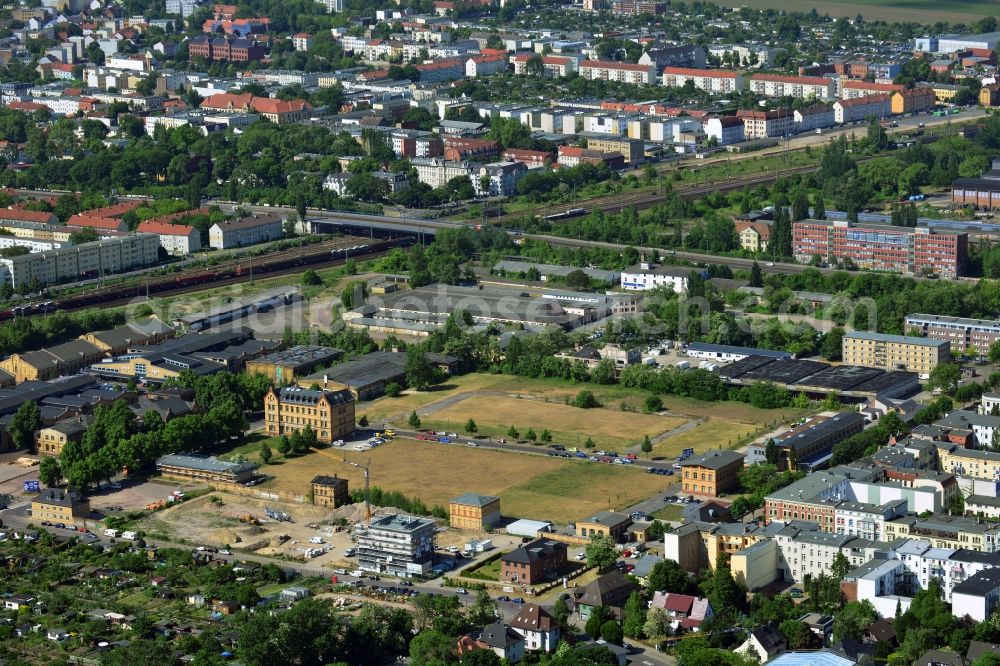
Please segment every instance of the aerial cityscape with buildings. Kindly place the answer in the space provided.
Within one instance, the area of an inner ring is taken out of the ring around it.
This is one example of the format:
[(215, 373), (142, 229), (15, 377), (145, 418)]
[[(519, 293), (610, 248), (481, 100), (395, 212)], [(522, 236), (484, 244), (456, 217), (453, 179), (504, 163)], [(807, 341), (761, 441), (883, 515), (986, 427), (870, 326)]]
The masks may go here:
[(1000, 20), (988, 0), (808, 1), (536, 0), (17, 0), (0, 7), (0, 665), (164, 666), (510, 666), (1000, 666)]

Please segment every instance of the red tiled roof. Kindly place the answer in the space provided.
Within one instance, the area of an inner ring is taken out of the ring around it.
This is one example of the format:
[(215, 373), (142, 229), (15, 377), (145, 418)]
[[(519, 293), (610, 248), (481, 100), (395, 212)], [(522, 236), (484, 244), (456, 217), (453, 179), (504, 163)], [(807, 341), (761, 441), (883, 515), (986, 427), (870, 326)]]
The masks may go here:
[(801, 77), (770, 74), (754, 74), (750, 77), (752, 81), (761, 81), (787, 83), (807, 85), (815, 85), (826, 86), (831, 83), (831, 79), (820, 77)]
[(43, 223), (50, 223), (54, 217), (53, 213), (40, 211), (16, 210), (9, 209), (5, 211), (0, 211), (0, 219), (16, 221)]
[(114, 218), (92, 217), (81, 214), (78, 214), (71, 217), (65, 226), (109, 230), (119, 230), (123, 224), (122, 220)]
[(879, 83), (862, 81), (844, 81), (841, 87), (845, 89), (864, 90), (869, 90), (887, 92), (893, 92), (905, 88), (901, 85)]
[(140, 223), (137, 228), (137, 231), (143, 233), (150, 233), (162, 235), (181, 235), (188, 236), (194, 229), (194, 227), (180, 224), (172, 224), (155, 220), (147, 220)]
[(45, 105), (34, 102), (18, 101), (13, 101), (6, 106), (11, 109), (30, 113), (36, 111), (45, 110), (49, 109)]
[(588, 60), (581, 63), (581, 67), (586, 67), (604, 69), (613, 69), (629, 71), (649, 71), (650, 66), (628, 63), (624, 63), (609, 61), (592, 61)]
[(669, 74), (696, 77), (721, 78), (735, 78), (743, 73), (734, 70), (686, 68), (682, 67), (664, 67), (663, 74)]
[(867, 105), (882, 102), (887, 102), (890, 96), (883, 94), (874, 94), (857, 97), (852, 99), (845, 99), (839, 100), (835, 103), (839, 103), (842, 108)]

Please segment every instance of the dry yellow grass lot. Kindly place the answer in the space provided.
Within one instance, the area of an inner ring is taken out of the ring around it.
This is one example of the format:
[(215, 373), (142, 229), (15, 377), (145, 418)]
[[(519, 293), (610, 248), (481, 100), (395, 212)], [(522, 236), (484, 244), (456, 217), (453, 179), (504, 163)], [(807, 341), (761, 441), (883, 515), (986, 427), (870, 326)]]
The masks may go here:
[(705, 421), (684, 432), (668, 438), (654, 445), (651, 457), (655, 459), (660, 458), (674, 458), (685, 448), (694, 448), (697, 453), (710, 449), (726, 449), (732, 447), (740, 439), (760, 428), (760, 424), (751, 423), (718, 417), (710, 417)]
[(342, 457), (355, 462), (371, 461), (371, 484), (381, 488), (419, 497), (429, 506), (438, 504), (446, 507), (450, 499), (465, 492), (493, 494), (502, 497), (501, 510), (505, 516), (520, 516), (566, 522), (606, 508), (624, 508), (662, 489), (666, 483), (662, 477), (645, 473), (641, 470), (619, 466), (417, 441), (401, 438), (366, 452), (324, 450), (263, 467), (263, 471), (277, 477), (260, 488), (273, 488), (304, 494), (312, 477), (318, 474), (336, 474), (349, 480), (351, 489), (363, 488), (363, 471), (342, 461)]
[(440, 504), (446, 506), (450, 499), (465, 492), (495, 494), (531, 476), (551, 471), (572, 463), (565, 460), (399, 438), (382, 446), (363, 452), (348, 450), (328, 449), (285, 461), (281, 464), (265, 466), (262, 471), (275, 475), (276, 479), (263, 485), (301, 494), (308, 490), (311, 479), (317, 474), (338, 475), (348, 479), (352, 490), (363, 488), (363, 471), (341, 460), (363, 463), (371, 460), (371, 484), (386, 490), (398, 491), (410, 496), (418, 496), (428, 505)]
[(449, 406), (423, 419), (423, 425), (435, 429), (462, 430), (470, 417), (475, 420), (481, 434), (490, 435), (504, 434), (512, 424), (518, 429), (523, 437), (529, 427), (539, 434), (546, 428), (552, 434), (554, 442), (572, 445), (582, 444), (589, 435), (601, 447), (615, 446), (622, 447), (640, 442), (645, 434), (653, 436), (667, 431), (686, 421), (682, 418), (640, 414), (604, 408), (582, 409), (564, 404), (531, 399), (485, 397), (472, 397)]

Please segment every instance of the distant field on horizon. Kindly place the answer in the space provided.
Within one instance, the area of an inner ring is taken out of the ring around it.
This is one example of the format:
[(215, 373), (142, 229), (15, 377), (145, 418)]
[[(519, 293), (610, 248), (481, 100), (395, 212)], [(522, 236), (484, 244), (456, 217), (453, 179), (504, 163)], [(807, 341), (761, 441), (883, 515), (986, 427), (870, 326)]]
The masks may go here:
[(996, 2), (984, 0), (950, 0), (946, 3), (936, 0), (838, 0), (831, 2), (815, 0), (744, 0), (740, 2), (722, 0), (719, 4), (734, 7), (748, 6), (759, 9), (773, 9), (808, 12), (814, 8), (821, 14), (842, 17), (853, 17), (860, 13), (865, 19), (895, 22), (913, 22), (930, 23), (941, 21), (956, 23), (969, 23), (978, 18), (998, 12)]

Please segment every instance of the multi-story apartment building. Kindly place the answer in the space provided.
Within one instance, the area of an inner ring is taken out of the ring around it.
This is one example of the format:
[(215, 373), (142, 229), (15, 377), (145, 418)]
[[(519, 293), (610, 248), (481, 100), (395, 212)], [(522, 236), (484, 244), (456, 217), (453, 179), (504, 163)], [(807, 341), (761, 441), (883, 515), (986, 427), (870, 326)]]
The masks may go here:
[(502, 72), (507, 71), (509, 65), (507, 57), (503, 55), (479, 55), (468, 58), (465, 62), (465, 73), (467, 77), (474, 78), (484, 76), (490, 76)]
[(644, 160), (644, 142), (640, 140), (632, 139), (625, 137), (597, 137), (589, 136), (587, 139), (587, 145), (588, 149), (609, 153), (617, 152), (624, 156), (626, 163), (634, 165)]
[[(977, 447), (981, 449), (991, 447), (1000, 428), (1000, 416), (994, 416), (990, 414), (981, 414), (976, 411), (958, 409), (950, 412), (933, 423), (932, 426), (948, 433), (948, 441), (965, 445), (969, 448)], [(963, 476), (977, 476), (967, 472), (973, 468), (971, 462), (959, 456), (956, 464), (960, 464), (966, 472)], [(973, 436), (970, 441), (967, 437), (963, 443), (960, 437), (955, 437), (953, 431), (958, 431), (958, 434), (971, 432)], [(981, 474), (985, 474), (989, 466), (984, 462)], [(949, 471), (945, 467), (942, 459), (942, 469)], [(989, 478), (987, 475), (978, 478)]]
[[(1000, 453), (989, 450), (970, 449), (945, 442), (938, 442), (938, 454), (942, 471), (963, 477), (993, 481), (1000, 481)], [(995, 423), (999, 417), (987, 416), (988, 423)]]
[(278, 240), (284, 237), (283, 223), (280, 217), (273, 215), (253, 215), (235, 220), (228, 220), (214, 224), (209, 230), (209, 246), (216, 249), (228, 249), (253, 245)]
[(283, 387), (279, 389), (271, 388), (264, 398), (264, 420), (266, 432), (270, 435), (288, 435), (310, 427), (320, 442), (329, 443), (350, 435), (355, 430), (355, 400), (350, 391), (345, 389), (334, 391), (305, 389), (298, 387)]
[(541, 76), (553, 78), (565, 77), (577, 71), (578, 62), (576, 58), (560, 56), (540, 56), (536, 54), (518, 54), (511, 58), (515, 74), (524, 75), (532, 73), (532, 69), (529, 64), (537, 59), (541, 66)]
[(646, 49), (638, 60), (638, 64), (654, 66), (661, 73), (665, 67), (681, 67), (704, 68), (706, 61), (706, 52), (701, 46), (686, 44)]
[(357, 545), (357, 556), (359, 568), (366, 571), (385, 573), (403, 578), (424, 574), (430, 571), (435, 545), (435, 523), (428, 519), (409, 516), (401, 514), (390, 514), (373, 520), (365, 532), (359, 535)]
[(793, 110), (795, 132), (805, 132), (832, 127), (835, 123), (835, 115), (834, 108), (830, 105), (826, 103), (819, 103)]
[(452, 178), (464, 176), (472, 178), (479, 170), (482, 165), (478, 162), (458, 161), (450, 161), (436, 157), (429, 158), (415, 158), (411, 160), (411, 166), (417, 170), (419, 181), (428, 185), (433, 188), (443, 187)]
[(862, 269), (922, 275), (927, 274), (950, 278), (964, 274), (968, 255), (968, 234), (937, 231), (924, 227), (908, 228), (874, 224), (855, 224), (841, 220), (808, 220), (793, 223), (793, 252), (797, 260), (807, 262), (816, 255), (829, 264), (848, 263)]
[(862, 121), (872, 116), (881, 119), (891, 115), (891, 102), (889, 96), (885, 94), (873, 94), (864, 96), (858, 96), (842, 99), (834, 103), (833, 107), (836, 123), (841, 124)]
[(653, 85), (656, 81), (656, 70), (654, 66), (605, 61), (583, 61), (579, 67), (579, 73), (582, 78), (589, 80), (603, 80), (640, 85)]
[(735, 229), (738, 235), (741, 248), (750, 252), (765, 252), (769, 243), (773, 230), (773, 224), (769, 221), (741, 221), (736, 224)]
[(681, 463), (682, 471), (682, 490), (686, 493), (715, 497), (739, 487), (739, 473), (742, 469), (744, 464), (744, 456), (737, 452), (729, 450), (709, 450), (702, 454), (688, 459)]
[(846, 100), (864, 97), (876, 96), (889, 96), (896, 92), (903, 90), (906, 86), (895, 84), (878, 83), (866, 81), (844, 80), (840, 84), (840, 98)]
[(981, 521), (977, 519), (958, 516), (942, 515), (934, 515), (924, 519), (911, 514), (885, 522), (885, 541), (892, 541), (896, 539), (922, 539), (928, 541), (934, 548), (961, 548), (988, 553), (1000, 552), (1000, 524)]
[(112, 274), (153, 265), (158, 263), (159, 237), (151, 234), (131, 234), (57, 249), (0, 259), (0, 279), (11, 285), (17, 292), (31, 285), (41, 286)]
[(927, 314), (906, 315), (904, 327), (906, 331), (912, 334), (918, 332), (928, 338), (949, 341), (951, 350), (955, 353), (985, 354), (990, 347), (1000, 339), (1000, 321)]
[[(826, 462), (833, 446), (846, 438), (863, 430), (865, 422), (864, 416), (859, 413), (839, 413), (815, 416), (798, 426), (772, 438), (778, 458), (775, 463), (780, 470), (788, 469), (790, 465), (800, 469), (810, 470), (811, 465)], [(768, 462), (766, 455), (767, 443), (749, 445), (747, 453), (747, 465)]]
[(728, 70), (702, 69), (667, 66), (662, 71), (662, 81), (664, 86), (671, 87), (680, 87), (685, 85), (688, 80), (692, 81), (695, 88), (711, 93), (726, 94), (741, 92), (745, 89), (745, 81), (744, 76), (741, 72)]
[(752, 109), (738, 109), (737, 116), (744, 122), (744, 134), (747, 139), (753, 139), (775, 137), (781, 137), (791, 134), (794, 129), (794, 114), (790, 108), (781, 108), (767, 111)]
[(251, 40), (243, 38), (229, 38), (220, 36), (200, 35), (190, 39), (188, 43), (189, 56), (193, 58), (203, 58), (207, 60), (220, 60), (238, 62), (260, 61), (266, 56), (266, 49), (263, 45)]
[(31, 515), (32, 519), (73, 524), (76, 518), (86, 518), (90, 512), (90, 506), (89, 499), (75, 490), (45, 489), (31, 501)]
[(835, 82), (831, 79), (820, 77), (799, 77), (760, 73), (751, 75), (749, 83), (750, 91), (768, 97), (791, 97), (801, 99), (809, 99), (826, 100), (835, 98)]
[(895, 518), (905, 515), (907, 508), (907, 501), (900, 499), (890, 501), (883, 504), (874, 504), (862, 502), (842, 502), (837, 505), (834, 512), (836, 533), (872, 540), (885, 540), (885, 523)]
[(842, 341), (842, 360), (846, 364), (877, 368), (888, 371), (901, 369), (927, 376), (940, 363), (948, 362), (951, 357), (948, 341), (920, 337), (892, 335), (862, 331), (853, 331), (845, 334)]
[(719, 59), (723, 62), (733, 61), (733, 66), (753, 67), (767, 69), (775, 66), (775, 58), (788, 50), (778, 47), (770, 47), (759, 45), (745, 45), (725, 44), (709, 46), (709, 54)]
[(892, 93), (891, 97), (892, 113), (895, 114), (916, 113), (932, 109), (936, 103), (936, 97), (934, 91), (931, 87), (923, 86), (918, 86), (911, 89), (906, 89)]
[(703, 122), (703, 126), (706, 137), (711, 138), (715, 138), (719, 145), (730, 145), (744, 141), (745, 137), (744, 123), (742, 119), (736, 116), (713, 116), (708, 118)]
[(515, 161), (505, 161), (487, 164), (480, 167), (477, 177), (473, 177), (473, 187), (478, 196), (511, 196), (515, 194), (517, 182), (526, 174), (528, 169), (525, 164)]
[(201, 249), (201, 239), (200, 232), (193, 227), (181, 224), (174, 224), (152, 220), (147, 220), (140, 223), (136, 230), (140, 233), (154, 234), (159, 237), (160, 245), (168, 254), (180, 256), (186, 255)]

